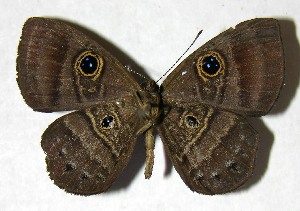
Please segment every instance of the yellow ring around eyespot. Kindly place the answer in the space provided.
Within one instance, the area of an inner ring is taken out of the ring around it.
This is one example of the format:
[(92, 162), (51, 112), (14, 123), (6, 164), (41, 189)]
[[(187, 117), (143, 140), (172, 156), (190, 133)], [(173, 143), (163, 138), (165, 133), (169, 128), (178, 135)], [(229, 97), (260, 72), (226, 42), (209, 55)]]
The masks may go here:
[[(100, 75), (102, 70), (102, 69), (104, 65), (104, 62), (101, 56), (98, 55), (93, 53), (92, 51), (86, 51), (82, 53), (81, 53), (76, 60), (75, 65), (76, 71), (81, 73), (83, 76), (92, 77), (94, 77), (91, 79), (95, 81)], [(97, 61), (97, 70), (90, 74), (85, 73), (80, 66), (81, 63), (83, 58), (87, 57), (85, 56), (90, 56), (94, 57)]]
[[(224, 61), (221, 56), (218, 52), (209, 52), (202, 56), (201, 56), (197, 59), (196, 66), (199, 75), (205, 82), (209, 79), (205, 77), (209, 77), (211, 78), (216, 76), (221, 73), (223, 74), (224, 72), (225, 66)], [(214, 74), (209, 74), (204, 71), (202, 67), (203, 59), (210, 56), (214, 56), (220, 65), (220, 67), (218, 71)]]

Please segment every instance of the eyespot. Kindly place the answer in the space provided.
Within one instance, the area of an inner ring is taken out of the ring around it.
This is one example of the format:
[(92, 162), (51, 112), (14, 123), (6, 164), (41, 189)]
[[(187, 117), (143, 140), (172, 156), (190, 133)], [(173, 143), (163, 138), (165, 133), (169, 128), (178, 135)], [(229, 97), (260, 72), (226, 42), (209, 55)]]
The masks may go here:
[(229, 170), (234, 172), (238, 172), (239, 170), (238, 171), (239, 167), (238, 164), (236, 162), (232, 161), (228, 161), (227, 163), (226, 161), (226, 166), (228, 169)]
[(187, 127), (191, 128), (195, 128), (199, 126), (199, 122), (198, 121), (194, 116), (189, 115), (185, 117), (185, 122)]
[(211, 177), (217, 180), (221, 180), (221, 175), (217, 172), (213, 172), (211, 175)]
[(221, 73), (224, 73), (224, 66), (225, 68), (224, 62), (222, 58), (219, 53), (215, 52), (211, 52), (199, 57), (197, 61), (196, 65), (198, 72), (199, 76), (202, 77), (205, 81), (209, 80), (205, 77), (214, 77)]
[(105, 129), (109, 129), (113, 128), (114, 124), (114, 118), (111, 116), (105, 116), (107, 117), (103, 118), (101, 125), (101, 127)]
[(220, 64), (217, 59), (216, 57), (212, 56), (206, 56), (208, 57), (204, 57), (202, 61), (202, 67), (203, 71), (209, 75), (214, 75), (218, 72), (220, 68)]
[(103, 59), (98, 55), (90, 51), (85, 51), (78, 56), (75, 63), (75, 67), (77, 71), (78, 72), (79, 72), (84, 76), (93, 77), (93, 80), (97, 79), (100, 75), (103, 68)]
[(83, 172), (80, 177), (82, 180), (87, 180), (89, 178), (89, 174), (87, 172)]
[(64, 157), (66, 155), (66, 151), (63, 147), (58, 153), (59, 158), (60, 157)]
[(75, 164), (71, 163), (67, 163), (65, 167), (65, 170), (68, 172), (75, 170), (76, 168)]
[(194, 179), (193, 180), (197, 182), (201, 182), (204, 178), (204, 176), (203, 172), (198, 169), (192, 169), (192, 171), (190, 173), (190, 177)]

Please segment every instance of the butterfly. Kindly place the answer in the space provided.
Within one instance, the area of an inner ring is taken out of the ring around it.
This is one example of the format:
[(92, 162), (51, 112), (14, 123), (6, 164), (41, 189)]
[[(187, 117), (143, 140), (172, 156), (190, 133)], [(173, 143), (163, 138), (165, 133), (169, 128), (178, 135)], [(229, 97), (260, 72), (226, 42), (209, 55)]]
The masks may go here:
[(25, 102), (35, 111), (46, 112), (67, 111), (76, 110), (57, 119), (46, 129), (42, 136), (41, 145), (46, 155), (47, 169), (50, 177), (57, 186), (71, 193), (83, 195), (97, 194), (106, 191), (118, 177), (129, 161), (139, 135), (144, 134), (146, 149), (146, 160), (145, 177), (150, 179), (154, 161), (154, 133), (156, 129), (163, 142), (166, 151), (175, 168), (187, 186), (193, 191), (209, 195), (225, 193), (240, 187), (252, 176), (259, 142), (259, 135), (247, 121), (247, 117), (259, 117), (267, 114), (278, 97), (284, 79), (284, 56), (278, 21), (270, 18), (259, 18), (240, 23), (235, 28), (231, 28), (209, 41), (186, 58), (169, 74), (160, 87), (151, 79), (141, 85), (136, 81), (126, 67), (98, 43), (63, 21), (36, 17), (28, 19), (24, 25), (18, 49), (17, 66), (17, 81)]

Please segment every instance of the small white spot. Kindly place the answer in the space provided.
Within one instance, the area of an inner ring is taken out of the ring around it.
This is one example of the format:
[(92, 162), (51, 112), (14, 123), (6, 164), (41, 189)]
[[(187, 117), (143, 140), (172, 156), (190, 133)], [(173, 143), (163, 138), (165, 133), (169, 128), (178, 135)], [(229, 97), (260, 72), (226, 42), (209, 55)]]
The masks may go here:
[(183, 70), (182, 75), (184, 75), (188, 72), (186, 71), (184, 71)]
[(117, 101), (116, 104), (119, 105), (121, 103)]

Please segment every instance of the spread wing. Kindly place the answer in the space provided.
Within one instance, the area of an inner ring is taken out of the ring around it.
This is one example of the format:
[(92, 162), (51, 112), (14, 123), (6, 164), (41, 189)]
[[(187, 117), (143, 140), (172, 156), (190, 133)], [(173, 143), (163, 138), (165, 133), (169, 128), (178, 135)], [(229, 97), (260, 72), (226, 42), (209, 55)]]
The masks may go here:
[(258, 135), (246, 121), (245, 116), (261, 116), (267, 114), (278, 97), (283, 82), (284, 72), (284, 63), (283, 46), (281, 42), (279, 26), (277, 21), (273, 19), (255, 19), (238, 24), (234, 29), (229, 29), (202, 46), (181, 63), (167, 78), (162, 85), (162, 94), (164, 105), (170, 110), (165, 115), (164, 121), (160, 124), (158, 130), (167, 151), (177, 171), (186, 184), (194, 191), (207, 194), (215, 194), (228, 192), (239, 187), (252, 175), (255, 162), (257, 147), (259, 140)]
[(109, 188), (126, 165), (134, 148), (137, 136), (146, 124), (140, 114), (140, 100), (138, 94), (140, 87), (123, 66), (100, 45), (68, 24), (58, 20), (42, 18), (30, 18), (24, 25), (18, 51), (17, 66), (18, 76), (17, 80), (22, 94), (27, 104), (35, 110), (45, 112), (49, 112), (65, 110), (80, 110), (61, 117), (51, 124), (42, 136), (42, 147), (46, 154), (46, 160), (50, 178), (54, 180), (55, 184), (68, 192), (78, 194), (87, 195), (104, 192)]
[(70, 193), (85, 195), (89, 195), (103, 192), (107, 190), (116, 179), (127, 164), (135, 145), (139, 129), (145, 124), (138, 115), (136, 111), (138, 106), (135, 102), (133, 98), (122, 100), (117, 104), (110, 104), (98, 106), (68, 114), (56, 120), (47, 128), (42, 137), (41, 145), (46, 154), (47, 169), (50, 177), (56, 185)]
[(245, 115), (254, 116), (258, 116), (265, 115), (271, 108), (278, 96), (283, 83), (284, 73), (284, 57), (278, 21), (274, 19), (255, 19), (238, 24), (234, 29), (229, 29), (211, 40), (205, 44), (193, 53), (178, 66), (167, 78), (162, 84), (163, 90), (163, 100), (165, 104), (174, 105), (181, 105), (192, 106), (200, 104), (206, 104)]
[(197, 192), (207, 194), (216, 194), (228, 192), (237, 188), (241, 185), (245, 183), (252, 174), (254, 168), (257, 148), (259, 141), (259, 137), (255, 130), (250, 126), (244, 118), (233, 113), (215, 109), (209, 106), (197, 106), (189, 108), (172, 108), (160, 126), (159, 131), (166, 150), (173, 163), (175, 168), (183, 180), (190, 189)]
[(18, 51), (17, 66), (18, 77), (17, 80), (22, 94), (27, 104), (35, 110), (48, 112), (66, 110), (75, 110), (87, 108), (97, 104), (104, 104), (128, 96), (133, 95), (140, 88), (136, 81), (129, 74), (129, 73), (120, 62), (108, 53), (104, 48), (94, 41), (68, 24), (58, 20), (43, 18), (29, 18), (24, 25)]

